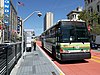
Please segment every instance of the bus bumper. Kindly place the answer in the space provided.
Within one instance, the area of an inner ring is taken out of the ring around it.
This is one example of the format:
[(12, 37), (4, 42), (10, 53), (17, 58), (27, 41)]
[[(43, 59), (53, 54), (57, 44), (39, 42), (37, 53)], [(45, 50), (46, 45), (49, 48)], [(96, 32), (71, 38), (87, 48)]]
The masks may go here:
[(77, 60), (90, 59), (91, 57), (91, 53), (89, 52), (81, 52), (77, 53), (61, 53), (61, 59), (62, 61), (73, 60)]

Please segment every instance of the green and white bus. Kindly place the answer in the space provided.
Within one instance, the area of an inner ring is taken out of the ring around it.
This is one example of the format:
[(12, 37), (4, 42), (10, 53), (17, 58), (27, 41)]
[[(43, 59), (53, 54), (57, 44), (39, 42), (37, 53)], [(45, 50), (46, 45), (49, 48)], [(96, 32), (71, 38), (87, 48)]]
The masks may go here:
[(65, 20), (61, 20), (59, 21), (54, 25), (42, 33), (42, 47), (44, 48), (52, 54), (53, 56), (62, 61), (71, 60), (80, 60), (87, 59), (91, 58), (90, 41), (90, 37), (87, 27), (86, 23), (84, 21), (76, 20), (78, 21)]

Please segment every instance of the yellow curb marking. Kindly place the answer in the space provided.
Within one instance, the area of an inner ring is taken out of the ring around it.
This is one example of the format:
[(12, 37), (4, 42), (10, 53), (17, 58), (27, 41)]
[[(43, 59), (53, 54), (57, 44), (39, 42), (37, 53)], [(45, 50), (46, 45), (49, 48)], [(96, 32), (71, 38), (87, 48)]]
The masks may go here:
[(92, 58), (96, 58), (100, 60), (100, 57), (94, 56), (92, 56)]
[(61, 72), (60, 75), (63, 75)]
[(90, 60), (94, 61), (98, 63), (100, 63), (100, 57), (94, 56), (92, 56)]

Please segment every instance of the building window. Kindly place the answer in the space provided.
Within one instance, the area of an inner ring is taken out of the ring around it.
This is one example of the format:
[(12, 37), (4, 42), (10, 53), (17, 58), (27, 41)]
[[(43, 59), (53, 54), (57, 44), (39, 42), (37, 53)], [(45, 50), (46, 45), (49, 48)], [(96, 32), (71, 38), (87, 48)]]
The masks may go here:
[(90, 9), (92, 14), (93, 11), (93, 8)]
[(100, 18), (98, 18), (98, 24), (100, 24)]
[(91, 25), (93, 25), (93, 20), (89, 21), (91, 22)]
[(97, 7), (97, 11), (100, 12), (100, 6), (98, 4)]
[(90, 1), (93, 2), (93, 0)]
[(93, 12), (93, 8), (91, 6), (88, 10), (89, 13), (91, 14)]
[(88, 5), (90, 2), (90, 0), (88, 0)]

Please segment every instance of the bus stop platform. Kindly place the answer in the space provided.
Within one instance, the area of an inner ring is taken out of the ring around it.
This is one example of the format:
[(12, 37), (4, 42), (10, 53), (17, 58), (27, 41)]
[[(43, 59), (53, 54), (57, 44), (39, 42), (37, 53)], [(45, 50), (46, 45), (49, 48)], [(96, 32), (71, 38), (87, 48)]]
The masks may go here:
[(25, 52), (23, 56), (25, 58), (20, 58), (19, 60), (12, 70), (10, 74), (11, 75), (64, 75), (60, 69), (56, 66), (50, 58), (48, 58), (44, 51), (37, 45), (36, 50), (37, 51), (33, 51), (33, 48), (31, 52)]

